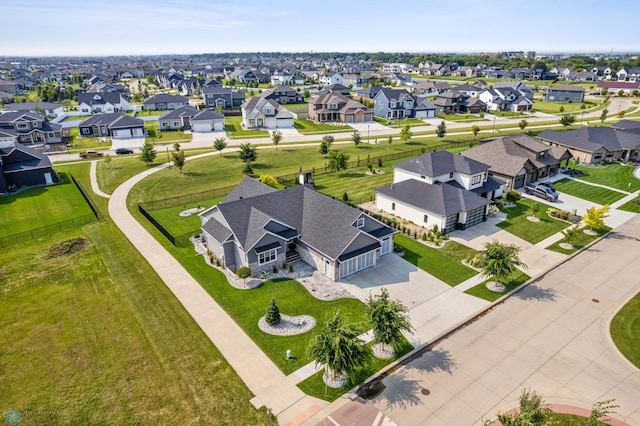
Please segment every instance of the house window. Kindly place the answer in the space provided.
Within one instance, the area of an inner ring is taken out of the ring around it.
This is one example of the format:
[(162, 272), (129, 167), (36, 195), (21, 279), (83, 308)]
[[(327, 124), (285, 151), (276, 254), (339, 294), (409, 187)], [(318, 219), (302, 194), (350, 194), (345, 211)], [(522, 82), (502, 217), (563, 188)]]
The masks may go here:
[(277, 248), (276, 248), (258, 254), (258, 265), (262, 265), (276, 261), (277, 257)]
[(541, 151), (538, 155), (539, 160), (540, 159), (544, 158), (545, 154), (544, 150), (542, 153)]
[(356, 226), (357, 228), (361, 228), (364, 227), (365, 221), (366, 220), (362, 217), (357, 219)]
[(27, 123), (18, 123), (16, 126), (17, 129), (28, 129), (29, 127)]
[(421, 175), (420, 178), (424, 180), (425, 179), (427, 178), (423, 175)]
[(481, 182), (481, 176), (483, 175), (476, 175), (472, 177), (472, 185), (473, 185), (477, 184)]
[(392, 202), (391, 209), (393, 211), (395, 211), (395, 202)]
[(48, 132), (47, 135), (50, 139), (51, 138), (55, 137), (54, 133), (52, 132)]
[(392, 101), (390, 104), (391, 109), (392, 108), (396, 108), (396, 101)]
[(454, 177), (454, 173), (452, 172), (450, 172), (449, 177), (450, 179)]
[(86, 135), (90, 134), (90, 129), (88, 128), (83, 128), (82, 131), (82, 133)]
[(428, 223), (428, 215), (424, 215), (423, 219), (424, 223)]
[(249, 125), (251, 126), (255, 125), (255, 119), (249, 119)]

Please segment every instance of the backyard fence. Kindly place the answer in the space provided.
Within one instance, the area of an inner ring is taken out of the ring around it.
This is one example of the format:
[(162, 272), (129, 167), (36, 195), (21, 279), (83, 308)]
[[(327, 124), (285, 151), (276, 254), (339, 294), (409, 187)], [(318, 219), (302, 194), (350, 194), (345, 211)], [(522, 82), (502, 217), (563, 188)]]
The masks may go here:
[(187, 233), (181, 235), (175, 236), (167, 229), (157, 220), (153, 217), (151, 213), (140, 204), (138, 204), (138, 208), (140, 213), (166, 237), (174, 246), (179, 247), (184, 247), (188, 246), (190, 242), (189, 239), (195, 233), (199, 233), (196, 231)]
[(22, 232), (10, 235), (4, 237), (0, 237), (0, 248), (3, 248), (22, 243), (35, 239), (51, 235), (60, 232), (77, 228), (86, 224), (96, 221), (96, 214), (87, 214), (87, 215), (76, 217), (52, 224)]

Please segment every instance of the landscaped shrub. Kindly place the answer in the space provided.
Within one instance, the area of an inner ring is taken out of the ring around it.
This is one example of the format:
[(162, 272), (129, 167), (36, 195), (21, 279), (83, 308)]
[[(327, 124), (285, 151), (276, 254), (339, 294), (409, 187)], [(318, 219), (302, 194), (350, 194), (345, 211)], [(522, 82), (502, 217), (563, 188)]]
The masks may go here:
[(265, 319), (268, 325), (272, 326), (276, 325), (281, 322), (281, 317), (278, 306), (273, 298), (272, 298), (266, 312), (266, 317)]
[(275, 263), (273, 266), (273, 273), (277, 273), (278, 271), (277, 265)]
[(427, 235), (426, 233), (422, 233), (421, 239), (423, 240), (421, 241), (426, 241), (427, 239)]
[(349, 201), (349, 197), (347, 192), (344, 192), (342, 196), (342, 200), (345, 202)]
[(522, 196), (521, 195), (519, 192), (512, 190), (508, 192), (507, 193), (505, 197), (508, 202), (510, 202), (515, 203), (515, 202), (520, 200)]

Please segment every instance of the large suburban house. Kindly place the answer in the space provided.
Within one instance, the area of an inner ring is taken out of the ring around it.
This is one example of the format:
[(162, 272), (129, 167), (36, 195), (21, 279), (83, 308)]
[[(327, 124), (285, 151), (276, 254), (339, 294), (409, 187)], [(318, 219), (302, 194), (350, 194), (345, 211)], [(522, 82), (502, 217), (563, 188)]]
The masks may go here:
[(46, 121), (42, 115), (27, 111), (9, 111), (0, 114), (0, 143), (6, 143), (11, 142), (26, 145), (45, 146), (51, 144), (62, 143), (62, 137), (61, 131), (62, 125)]
[(373, 120), (373, 112), (362, 104), (340, 93), (331, 91), (323, 91), (324, 93), (311, 97), (308, 105), (309, 119), (318, 122), (337, 122), (346, 123), (367, 122)]
[(618, 81), (623, 81), (627, 80), (631, 82), (637, 82), (640, 78), (640, 67), (623, 67), (616, 73)]
[(640, 161), (640, 123), (627, 120), (623, 120), (612, 127), (594, 127), (565, 131), (546, 130), (537, 136), (544, 143), (552, 146), (565, 148), (576, 158), (585, 163), (598, 163), (604, 160)]
[(144, 110), (153, 110), (151, 111), (160, 110), (158, 111), (167, 110), (171, 110), (183, 107), (188, 105), (188, 98), (184, 96), (167, 94), (161, 93), (162, 94), (157, 94), (148, 99), (144, 101), (143, 106)]
[(263, 94), (265, 98), (274, 100), (280, 104), (288, 104), (303, 103), (303, 96), (298, 92), (294, 89), (288, 86), (279, 86), (275, 88), (265, 92)]
[(485, 90), (479, 95), (479, 99), (483, 101), (486, 105), (487, 109), (494, 111), (505, 111), (518, 112), (531, 110), (533, 106), (533, 100), (522, 94), (518, 91), (508, 87), (500, 87), (502, 88), (497, 88)]
[(82, 113), (88, 113), (92, 114), (99, 113), (114, 113), (128, 111), (132, 109), (131, 105), (128, 99), (120, 92), (86, 93), (78, 93), (78, 111)]
[(427, 228), (437, 228), (446, 234), (455, 230), (462, 230), (486, 220), (489, 206), (493, 199), (501, 195), (504, 182), (489, 176), (489, 165), (446, 151), (437, 151), (395, 164), (393, 184), (376, 189), (376, 208)]
[(294, 128), (294, 115), (289, 111), (273, 99), (268, 99), (264, 97), (269, 92), (263, 92), (260, 96), (256, 96), (249, 99), (244, 102), (241, 107), (242, 113), (242, 124), (245, 129), (265, 129)]
[(386, 119), (398, 120), (406, 118), (413, 118), (415, 115), (415, 107), (416, 101), (412, 95), (407, 90), (401, 89), (395, 89), (383, 88), (377, 92), (374, 98), (374, 115)]
[(240, 92), (235, 91), (230, 88), (226, 88), (219, 86), (207, 86), (205, 85), (202, 90), (203, 97), (207, 108), (215, 108), (228, 109), (241, 106), (245, 99), (244, 94)]
[(392, 252), (394, 230), (360, 211), (324, 195), (307, 186), (300, 186), (278, 191), (251, 178), (247, 177), (228, 195), (218, 204), (200, 214), (203, 239), (211, 253), (223, 262), (224, 267), (233, 271), (242, 266), (249, 266), (254, 273), (261, 270), (269, 270), (273, 264), (279, 265), (299, 258), (313, 266), (321, 273), (336, 281), (361, 270), (377, 265), (381, 256)]
[(64, 105), (47, 102), (26, 102), (24, 103), (13, 103), (4, 105), (1, 111), (25, 111), (40, 114), (50, 118), (56, 118), (64, 113)]
[(598, 84), (598, 88), (601, 90), (605, 88), (611, 93), (616, 93), (621, 90), (624, 93), (631, 94), (635, 90), (640, 90), (640, 82), (636, 81), (636, 82), (627, 81), (629, 82), (621, 81), (600, 81)]
[(546, 145), (531, 137), (522, 134), (491, 139), (483, 141), (479, 145), (464, 152), (464, 156), (489, 165), (489, 175), (506, 182), (505, 191), (521, 188), (528, 184), (549, 176), (558, 174), (562, 161), (567, 161), (573, 156), (567, 149), (555, 146)]
[(58, 180), (57, 174), (52, 168), (52, 164), (47, 155), (25, 146), (17, 142), (4, 139), (0, 133), (0, 194), (5, 193), (16, 188), (22, 188), (32, 186), (51, 184)]
[(340, 84), (343, 85), (344, 83), (344, 79), (342, 75), (338, 73), (323, 73), (319, 78), (319, 82), (324, 86), (328, 86), (336, 84)]
[(114, 139), (143, 138), (145, 134), (144, 122), (143, 120), (127, 116), (121, 113), (108, 113), (104, 114), (97, 114), (78, 124), (79, 132), (79, 136), (84, 137), (109, 137)]
[(466, 113), (477, 114), (481, 112), (485, 112), (487, 109), (486, 103), (480, 99), (470, 97), (470, 96), (456, 90), (452, 90), (437, 94), (433, 104), (436, 108), (436, 112), (446, 114)]
[(584, 89), (579, 86), (564, 84), (552, 86), (547, 89), (544, 95), (544, 100), (551, 102), (559, 102), (578, 103), (582, 103), (584, 99)]
[(183, 107), (168, 111), (160, 116), (158, 119), (159, 128), (162, 130), (190, 130), (194, 132), (201, 132), (224, 131), (224, 115), (211, 110), (199, 110), (191, 106), (185, 106)]

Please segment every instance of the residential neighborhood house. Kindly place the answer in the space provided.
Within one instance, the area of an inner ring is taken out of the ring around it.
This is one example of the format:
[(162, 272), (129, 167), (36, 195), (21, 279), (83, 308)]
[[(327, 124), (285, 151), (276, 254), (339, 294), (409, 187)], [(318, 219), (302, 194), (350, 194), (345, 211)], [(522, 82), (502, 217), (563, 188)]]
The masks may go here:
[(199, 110), (191, 106), (185, 106), (183, 107), (168, 111), (160, 116), (158, 119), (159, 128), (162, 130), (190, 130), (194, 132), (201, 132), (224, 131), (224, 115), (211, 110)]
[(97, 114), (78, 124), (79, 132), (79, 136), (84, 137), (100, 137), (117, 139), (138, 138), (142, 138), (145, 134), (144, 121), (140, 119), (127, 116), (121, 113), (106, 113), (102, 114)]
[(293, 113), (289, 111), (273, 99), (267, 99), (268, 92), (263, 92), (261, 95), (250, 98), (243, 103), (241, 108), (242, 112), (242, 124), (245, 129), (265, 129), (294, 128), (294, 117)]

